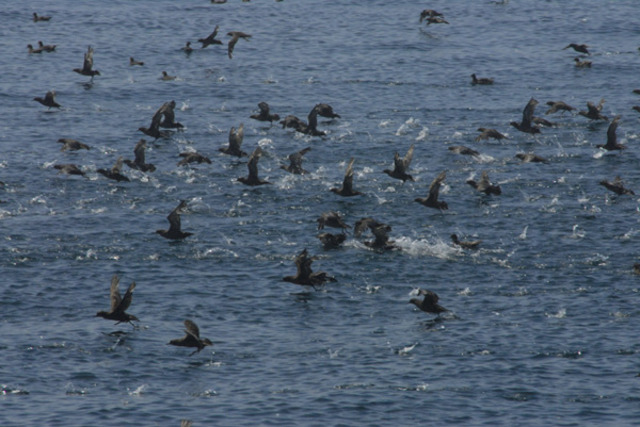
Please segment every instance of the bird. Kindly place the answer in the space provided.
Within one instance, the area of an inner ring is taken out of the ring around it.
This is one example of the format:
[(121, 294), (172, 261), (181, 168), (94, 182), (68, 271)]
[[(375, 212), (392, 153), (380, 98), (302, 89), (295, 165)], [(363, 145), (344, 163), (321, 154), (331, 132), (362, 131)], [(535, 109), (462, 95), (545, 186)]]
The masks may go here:
[(617, 143), (617, 134), (616, 134), (619, 121), (621, 116), (619, 115), (613, 119), (608, 128), (607, 133), (607, 140), (606, 144), (601, 144), (597, 145), (597, 148), (601, 148), (608, 151), (625, 149), (626, 147), (625, 145)]
[(346, 235), (343, 233), (339, 234), (335, 234), (324, 232), (316, 236), (322, 243), (325, 250), (333, 249), (338, 248), (346, 239)]
[(602, 109), (605, 102), (606, 102), (604, 98), (599, 101), (598, 105), (595, 105), (591, 102), (587, 102), (587, 106), (588, 110), (586, 111), (579, 111), (578, 114), (590, 119), (591, 120), (601, 120), (608, 121), (608, 117), (601, 114)]
[(602, 180), (599, 184), (602, 185), (609, 190), (619, 195), (626, 195), (624, 194), (632, 195), (636, 195), (633, 191), (629, 189), (624, 187), (622, 180), (619, 176), (616, 176), (614, 180), (610, 182), (606, 180)]
[(135, 159), (133, 161), (126, 159), (124, 161), (125, 164), (131, 168), (139, 170), (143, 172), (152, 172), (156, 170), (156, 167), (152, 164), (148, 164), (145, 160), (146, 140), (141, 138), (136, 144), (134, 150)]
[(57, 164), (53, 166), (54, 168), (59, 170), (59, 173), (62, 173), (70, 175), (78, 175), (85, 176), (85, 174), (79, 167), (74, 164)]
[(590, 47), (585, 44), (581, 44), (571, 43), (570, 44), (566, 46), (563, 50), (570, 48), (577, 52), (582, 53), (589, 55), (590, 55), (590, 53), (587, 48)]
[(162, 71), (162, 75), (160, 78), (160, 80), (167, 81), (171, 81), (176, 80), (177, 76), (173, 76), (169, 75), (166, 71)]
[(317, 106), (314, 106), (308, 115), (308, 125), (300, 131), (304, 133), (313, 136), (323, 136), (327, 133), (317, 130), (317, 121), (318, 111)]
[(490, 194), (501, 195), (501, 189), (499, 185), (494, 185), (490, 183), (487, 171), (483, 171), (480, 180), (477, 182), (472, 179), (467, 180), (466, 182), (478, 191), (483, 192), (488, 195)]
[(43, 52), (44, 50), (45, 49), (39, 48), (35, 48), (30, 44), (27, 45), (29, 55), (30, 54), (39, 54)]
[[(218, 32), (219, 27), (220, 26), (216, 25), (213, 32), (209, 35), (207, 37), (198, 39), (197, 41), (201, 43), (202, 47), (200, 48), (205, 48), (210, 45), (214, 44), (218, 44), (221, 45), (222, 41), (215, 38)], [(187, 42), (187, 46), (189, 46), (191, 42)]]
[(93, 69), (93, 55), (94, 51), (92, 47), (88, 45), (88, 50), (84, 55), (83, 68), (74, 68), (73, 71), (82, 75), (90, 76), (92, 80), (95, 75), (100, 75), (99, 71)]
[(591, 68), (592, 64), (592, 62), (587, 60), (581, 61), (580, 58), (576, 57), (574, 58), (575, 66), (578, 68)]
[(266, 102), (260, 102), (258, 105), (260, 112), (256, 114), (251, 115), (250, 118), (260, 121), (268, 121), (271, 123), (274, 121), (278, 121), (281, 117), (277, 114), (270, 114), (270, 105)]
[(60, 151), (64, 151), (68, 150), (73, 151), (84, 149), (89, 150), (90, 148), (89, 146), (81, 142), (74, 139), (68, 138), (61, 138), (56, 141), (63, 144)]
[(422, 289), (418, 289), (418, 295), (422, 295), (424, 296), (422, 300), (418, 298), (413, 298), (408, 302), (413, 304), (421, 310), (428, 313), (432, 313), (436, 314), (440, 317), (440, 313), (450, 311), (438, 304), (439, 298), (435, 292), (428, 290)]
[(635, 111), (640, 113), (640, 106), (632, 106), (632, 109)]
[(132, 66), (144, 66), (144, 62), (142, 61), (138, 61), (136, 60), (132, 57), (130, 57), (129, 60), (129, 65)]
[(376, 239), (369, 241), (365, 241), (364, 244), (368, 247), (374, 249), (389, 250), (394, 249), (398, 249), (397, 245), (392, 244), (395, 242), (389, 240), (388, 236), (388, 232), (392, 230), (391, 226), (385, 224), (381, 224), (374, 226), (370, 224), (369, 228)]
[(446, 171), (443, 171), (434, 179), (430, 185), (429, 189), (429, 193), (428, 197), (424, 198), (417, 198), (413, 200), (425, 206), (442, 210), (448, 210), (448, 205), (446, 202), (438, 200), (439, 194), (439, 190), (442, 183), (446, 177)]
[(329, 190), (341, 196), (348, 197), (360, 195), (364, 193), (357, 191), (353, 191), (353, 166), (355, 159), (351, 158), (346, 170), (341, 188), (332, 188)]
[(174, 111), (176, 104), (174, 100), (165, 103), (162, 107), (162, 114), (164, 119), (159, 125), (159, 127), (166, 128), (176, 128), (180, 129), (185, 127), (180, 123), (175, 121), (175, 113)]
[(194, 49), (191, 46), (191, 42), (189, 41), (187, 41), (184, 47), (181, 48), (181, 50), (185, 52), (187, 55), (193, 52)]
[(429, 17), (442, 16), (440, 17), (444, 16), (443, 14), (431, 9), (426, 9), (421, 12), (419, 22), (421, 23), (425, 19)]
[(454, 153), (459, 154), (466, 155), (479, 156), (480, 154), (479, 152), (470, 148), (469, 147), (456, 145), (457, 146), (451, 146), (447, 148)]
[(333, 119), (334, 118), (341, 118), (341, 116), (333, 111), (333, 109), (331, 105), (324, 103), (320, 103), (315, 105), (314, 109), (316, 110), (318, 115), (324, 117)]
[(318, 224), (317, 229), (321, 231), (326, 226), (335, 228), (346, 229), (350, 227), (345, 223), (340, 214), (334, 211), (330, 211), (321, 214), (317, 219)]
[(49, 91), (46, 93), (44, 98), (38, 97), (34, 97), (33, 100), (34, 100), (45, 106), (49, 109), (53, 108), (51, 107), (59, 108), (62, 106), (56, 102), (55, 99), (56, 92), (54, 91)]
[(56, 50), (57, 45), (44, 45), (42, 41), (38, 41), (38, 43), (39, 49), (40, 49), (46, 52), (52, 52)]
[(364, 217), (357, 221), (354, 225), (354, 237), (360, 237), (364, 231), (382, 226), (386, 226), (386, 224), (380, 222), (370, 217)]
[(281, 165), (280, 167), (290, 173), (295, 174), (304, 174), (309, 173), (302, 168), (302, 162), (304, 154), (305, 154), (311, 150), (311, 147), (307, 147), (297, 152), (288, 155), (289, 165)]
[(519, 153), (514, 156), (519, 159), (524, 163), (528, 163), (530, 162), (537, 163), (547, 163), (546, 159), (540, 156), (536, 155), (532, 153)]
[(540, 133), (540, 130), (538, 126), (532, 125), (533, 115), (535, 107), (539, 102), (533, 98), (531, 98), (525, 107), (523, 111), (523, 115), (522, 120), (520, 123), (513, 121), (510, 124), (517, 129), (523, 132), (533, 134)]
[(223, 147), (219, 148), (220, 152), (238, 157), (247, 156), (247, 153), (241, 150), (241, 145), (243, 141), (244, 131), (244, 127), (242, 122), (237, 130), (232, 126), (229, 133), (228, 141), (229, 143), (227, 147)]
[(448, 24), (450, 23), (443, 18), (439, 16), (431, 16), (427, 18), (427, 25), (434, 24)]
[(45, 22), (51, 20), (51, 16), (40, 16), (35, 12), (33, 12), (33, 21), (36, 22)]
[(562, 101), (549, 101), (545, 103), (551, 107), (546, 111), (546, 115), (552, 114), (558, 111), (564, 112), (565, 111), (572, 111), (576, 108), (569, 105)]
[(165, 115), (166, 111), (169, 107), (170, 103), (166, 102), (154, 113), (152, 118), (151, 123), (149, 128), (141, 127), (138, 129), (146, 135), (157, 139), (161, 137), (168, 137), (170, 132), (164, 131), (160, 131), (159, 128)]
[(97, 169), (97, 172), (110, 179), (118, 181), (118, 182), (123, 181), (130, 181), (129, 178), (121, 174), (121, 171), (123, 163), (123, 158), (124, 157), (120, 156), (112, 167), (111, 169)]
[(309, 257), (306, 247), (301, 253), (296, 256), (295, 261), (297, 269), (296, 275), (283, 277), (283, 281), (305, 286), (310, 286), (317, 290), (316, 286), (322, 285), (328, 281), (337, 281), (325, 272), (312, 272), (311, 265), (316, 258), (314, 257)]
[(195, 152), (183, 152), (178, 155), (183, 158), (177, 164), (178, 166), (182, 166), (186, 165), (190, 163), (199, 163), (197, 164), (205, 163), (212, 164), (211, 160), (207, 157), (199, 153)]
[(241, 38), (248, 41), (252, 36), (249, 34), (243, 32), (237, 31), (231, 31), (227, 33), (227, 35), (233, 37), (229, 40), (228, 45), (228, 55), (229, 59), (232, 59), (232, 55), (234, 50), (234, 48), (239, 39)]
[(476, 74), (471, 74), (472, 82), (473, 85), (491, 85), (495, 82), (493, 78), (478, 78), (477, 79)]
[(249, 158), (248, 166), (249, 174), (247, 177), (240, 177), (236, 180), (246, 185), (257, 186), (267, 184), (271, 184), (269, 181), (261, 180), (258, 176), (258, 170), (257, 165), (260, 158), (263, 152), (261, 148), (257, 147), (253, 152)]
[(186, 335), (182, 338), (170, 340), (169, 345), (179, 346), (186, 347), (193, 347), (198, 348), (188, 356), (191, 356), (199, 352), (207, 346), (212, 346), (213, 344), (209, 339), (205, 338), (200, 338), (199, 327), (192, 321), (188, 319), (184, 321), (185, 331)]
[(454, 245), (459, 246), (462, 248), (467, 249), (477, 249), (480, 244), (482, 241), (481, 240), (467, 241), (461, 241), (459, 240), (457, 235), (455, 234), (451, 234), (451, 238)]
[(475, 138), (476, 141), (482, 140), (486, 140), (490, 138), (492, 138), (498, 140), (504, 139), (508, 139), (507, 136), (506, 136), (495, 129), (481, 127), (477, 129), (477, 130), (482, 133)]
[(297, 117), (293, 115), (288, 115), (282, 120), (278, 123), (282, 124), (282, 128), (292, 128), (299, 132), (304, 133), (307, 127), (307, 123)]
[(126, 313), (126, 311), (129, 307), (132, 301), (132, 295), (136, 285), (135, 281), (130, 284), (123, 297), (121, 297), (119, 290), (119, 277), (115, 275), (111, 278), (110, 295), (110, 299), (111, 303), (109, 311), (99, 311), (95, 316), (110, 320), (116, 320), (118, 324), (124, 322), (129, 323), (133, 325), (132, 321), (140, 321), (136, 316)]
[(187, 204), (186, 200), (181, 200), (179, 204), (175, 209), (171, 211), (167, 218), (170, 224), (169, 230), (160, 229), (155, 231), (156, 233), (168, 239), (178, 240), (183, 239), (194, 234), (190, 232), (185, 232), (181, 230), (181, 223), (180, 214), (182, 209), (186, 208)]
[(399, 153), (396, 152), (394, 156), (394, 170), (384, 169), (383, 172), (393, 178), (398, 179), (403, 181), (404, 184), (407, 180), (414, 181), (414, 178), (410, 174), (406, 173), (406, 170), (409, 166), (412, 160), (414, 149), (414, 143), (409, 148), (406, 154), (403, 158), (400, 158)]

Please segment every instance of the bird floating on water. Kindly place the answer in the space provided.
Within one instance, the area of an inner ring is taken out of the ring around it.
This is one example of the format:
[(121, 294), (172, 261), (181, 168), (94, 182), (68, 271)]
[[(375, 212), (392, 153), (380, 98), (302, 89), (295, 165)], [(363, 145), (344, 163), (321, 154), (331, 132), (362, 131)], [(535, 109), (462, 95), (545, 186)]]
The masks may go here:
[(260, 121), (268, 121), (271, 123), (274, 121), (278, 121), (281, 117), (277, 114), (270, 114), (270, 105), (266, 102), (260, 102), (258, 105), (260, 112), (256, 114), (251, 115), (250, 118)]
[(35, 12), (33, 12), (33, 21), (36, 22), (45, 22), (51, 20), (51, 16), (40, 16)]
[(130, 284), (123, 297), (121, 297), (119, 290), (119, 277), (115, 275), (111, 279), (110, 294), (111, 307), (109, 311), (99, 311), (95, 316), (110, 320), (116, 320), (118, 324), (124, 322), (129, 323), (133, 325), (132, 321), (140, 321), (136, 316), (126, 313), (126, 311), (129, 307), (132, 301), (132, 295), (136, 285), (135, 281)]
[(132, 57), (130, 57), (129, 60), (129, 65), (132, 66), (144, 66), (144, 62), (142, 61), (138, 61), (136, 60)]
[(60, 173), (71, 175), (77, 175), (86, 176), (85, 172), (82, 171), (77, 165), (73, 164), (57, 164), (53, 166), (55, 169), (59, 170), (59, 174)]
[(540, 156), (533, 153), (519, 153), (514, 156), (519, 159), (524, 163), (547, 163), (546, 159)]
[(204, 163), (211, 164), (212, 162), (208, 157), (196, 152), (183, 152), (178, 155), (183, 158), (176, 164), (179, 166), (183, 166), (192, 163), (197, 163), (199, 164)]
[(580, 58), (576, 57), (574, 58), (575, 66), (578, 68), (591, 68), (592, 64), (592, 62), (587, 60), (581, 61)]
[[(479, 156), (481, 154), (479, 152), (468, 147), (464, 146), (457, 145), (455, 146), (451, 146), (447, 148), (454, 153), (458, 154), (465, 155)], [(477, 136), (476, 140), (479, 138)]]
[(29, 55), (30, 54), (39, 54), (43, 52), (44, 50), (41, 48), (35, 48), (30, 44), (27, 45)]
[(56, 49), (57, 45), (44, 45), (42, 41), (38, 41), (38, 43), (39, 49), (40, 49), (46, 52), (54, 52)]
[(491, 85), (495, 82), (493, 78), (478, 78), (477, 79), (476, 74), (471, 74), (472, 82), (473, 85)]

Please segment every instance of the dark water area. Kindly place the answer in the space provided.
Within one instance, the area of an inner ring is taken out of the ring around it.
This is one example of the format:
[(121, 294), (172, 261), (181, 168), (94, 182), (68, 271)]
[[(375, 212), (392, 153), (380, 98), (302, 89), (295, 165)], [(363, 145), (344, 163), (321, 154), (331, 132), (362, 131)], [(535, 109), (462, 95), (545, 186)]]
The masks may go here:
[[(632, 266), (640, 260), (638, 195), (616, 195), (598, 183), (620, 176), (627, 187), (640, 193), (639, 123), (639, 96), (640, 38), (636, 1), (453, 2), (367, 1), (358, 2), (233, 0), (219, 6), (205, 1), (11, 2), (0, 11), (0, 44), (3, 53), (0, 83), (0, 182), (0, 284), (1, 425), (168, 425), (190, 418), (194, 425), (637, 425), (640, 415), (638, 276)], [(317, 217), (327, 211), (338, 211), (349, 225), (368, 215), (389, 225), (397, 250), (375, 251), (349, 230), (341, 248), (326, 251), (317, 238)], [(248, 118), (264, 100), (282, 117), (292, 114), (304, 119), (316, 103), (329, 103), (341, 118), (318, 118), (324, 137), (311, 136)], [(273, 184), (249, 188), (236, 180), (247, 175), (247, 160), (218, 152), (228, 141), (229, 128), (244, 124), (244, 151), (263, 150), (258, 173)], [(128, 312), (140, 318), (135, 327), (95, 317), (96, 312), (109, 309), (109, 285), (116, 273), (123, 293), (133, 280), (137, 285)], [(122, 167), (130, 182), (109, 181), (96, 170), (111, 167), (120, 156), (130, 160), (139, 138), (147, 139), (146, 161), (157, 166), (154, 173)], [(316, 290), (281, 281), (296, 272), (295, 258), (305, 247), (314, 258), (313, 268), (337, 279)], [(175, 99), (175, 118), (186, 127), (154, 142), (136, 129), (148, 125), (161, 104)], [(183, 320), (192, 319), (213, 345), (190, 357), (191, 349), (166, 345), (184, 334)], [(534, 113), (555, 123), (533, 136), (511, 127), (532, 97), (540, 102)], [(174, 243), (154, 232), (168, 227), (167, 214), (186, 199), (181, 228), (194, 235)], [(448, 312), (436, 317), (408, 303), (420, 288), (435, 291)], [(381, 172), (393, 166), (394, 152), (403, 156), (413, 143), (416, 148), (408, 171), (416, 180), (403, 183)], [(416, 204), (442, 170), (447, 173), (439, 195), (449, 206), (443, 211)], [(364, 195), (346, 198), (328, 191), (339, 186), (351, 157), (354, 161), (354, 188)], [(482, 195), (465, 182), (484, 172), (502, 189), (502, 195)], [(627, 149), (610, 153), (595, 146), (607, 141), (607, 127), (620, 114), (617, 138)], [(281, 170), (289, 155), (306, 147), (303, 176)], [(607, 121), (591, 121), (576, 112), (603, 98)], [(94, 50), (95, 79), (74, 73), (90, 44)], [(420, 12), (427, 7), (444, 13), (449, 25), (419, 23)], [(196, 151), (212, 162), (178, 167), (179, 153)], [(227, 58), (228, 31), (243, 31), (253, 36), (236, 44), (232, 59)], [(91, 150), (61, 151), (58, 138), (73, 138), (88, 144)], [(509, 139), (476, 141), (479, 127), (496, 128)], [(49, 110), (32, 99), (52, 90), (62, 108)], [(218, 26), (221, 44), (201, 49), (197, 41)], [(546, 115), (547, 101), (563, 100), (577, 110)], [(464, 240), (482, 240), (478, 250), (464, 250), (451, 244), (452, 232)], [(54, 164), (78, 164), (87, 177), (59, 174)], [(55, 52), (28, 55), (26, 45), (57, 44)], [(547, 159), (547, 163), (523, 163), (514, 155), (532, 152)], [(447, 148), (460, 144), (478, 151), (478, 156), (457, 155)], [(493, 86), (471, 85), (471, 73), (495, 79)], [(570, 43), (588, 44), (590, 57), (565, 48)], [(32, 12), (53, 17), (49, 22), (32, 22)], [(592, 68), (576, 68), (573, 58), (592, 61)], [(181, 49), (190, 39), (195, 50), (188, 56)], [(160, 81), (162, 70), (178, 79)], [(130, 55), (145, 66), (129, 66)]]

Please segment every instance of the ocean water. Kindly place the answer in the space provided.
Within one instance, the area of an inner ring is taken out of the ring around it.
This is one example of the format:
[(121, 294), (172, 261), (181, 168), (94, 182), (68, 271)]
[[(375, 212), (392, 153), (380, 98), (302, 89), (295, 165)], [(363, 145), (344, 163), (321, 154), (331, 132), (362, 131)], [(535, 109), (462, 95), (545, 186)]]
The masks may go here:
[[(636, 1), (435, 1), (422, 5), (409, 1), (230, 1), (218, 6), (203, 0), (175, 1), (50, 2), (28, 1), (5, 4), (0, 14), (2, 56), (0, 144), (0, 272), (1, 425), (66, 426), (179, 425), (182, 418), (199, 425), (639, 425), (640, 411), (638, 277), (631, 268), (639, 259), (639, 197), (610, 193), (598, 182), (619, 176), (640, 194), (639, 115), (631, 107), (639, 103), (640, 34)], [(325, 251), (317, 238), (317, 216), (331, 210), (340, 212), (350, 226), (366, 215), (393, 226), (390, 236), (400, 250), (373, 252), (350, 232), (342, 248)], [(112, 166), (118, 157), (133, 158), (133, 148), (156, 110), (169, 100), (176, 100), (176, 119), (186, 127), (157, 142), (148, 137), (147, 161), (158, 168), (151, 174), (123, 168), (131, 182), (116, 183), (95, 172)], [(342, 118), (318, 121), (326, 137), (311, 137), (250, 119), (260, 101), (269, 102), (273, 113), (303, 117), (319, 102), (330, 103)], [(562, 100), (581, 110), (603, 98), (605, 116), (621, 115), (617, 136), (629, 148), (610, 154), (595, 147), (606, 142), (607, 122), (591, 122), (575, 112), (545, 116), (547, 101)], [(272, 185), (250, 188), (235, 180), (247, 174), (246, 160), (221, 154), (230, 128), (245, 124), (244, 150), (264, 149), (258, 170)], [(134, 280), (137, 285), (129, 312), (140, 318), (135, 328), (94, 317), (109, 306), (109, 284), (114, 273), (120, 276), (122, 292)], [(281, 280), (295, 272), (294, 257), (305, 248), (317, 258), (312, 266), (337, 278), (316, 292)], [(540, 102), (535, 113), (557, 123), (534, 137), (511, 128), (532, 96)], [(183, 199), (189, 202), (181, 226), (195, 235), (177, 243), (163, 239), (154, 230), (167, 227), (167, 215)], [(182, 335), (187, 317), (215, 344), (190, 357), (191, 349), (166, 345)], [(433, 290), (450, 311), (437, 318), (407, 303), (418, 287)], [(415, 151), (410, 170), (416, 182), (394, 180), (381, 172), (414, 143)], [(448, 173), (439, 197), (450, 205), (444, 212), (413, 202), (427, 194), (431, 181), (444, 169)], [(485, 170), (503, 188), (500, 196), (482, 196), (464, 182)], [(363, 195), (345, 199), (328, 190), (339, 185), (351, 157), (355, 169), (354, 188)], [(280, 169), (289, 154), (308, 146), (304, 176), (293, 176)], [(576, 69), (568, 43), (587, 43), (591, 51), (591, 69)], [(75, 73), (89, 44), (94, 48), (94, 68), (102, 72), (92, 80)], [(197, 151), (210, 157), (212, 164), (177, 166), (179, 152)], [(419, 24), (419, 12), (427, 6), (444, 13), (449, 25)], [(56, 140), (67, 136), (91, 145), (90, 151), (62, 152)], [(232, 60), (226, 54), (227, 31), (245, 31), (254, 37), (237, 43)], [(478, 251), (465, 251), (450, 245), (449, 234), (482, 241)], [(200, 49), (196, 39), (207, 36), (218, 24), (224, 45)], [(62, 108), (49, 110), (31, 99), (53, 89)], [(510, 139), (475, 141), (478, 127), (496, 128)], [(60, 175), (54, 164), (76, 163), (87, 177)], [(522, 163), (513, 156), (530, 151), (548, 159), (547, 164)], [(26, 44), (57, 44), (55, 53), (27, 54)], [(480, 157), (456, 155), (447, 149), (456, 144), (479, 150)], [(496, 79), (492, 86), (471, 86), (470, 73)], [(33, 11), (53, 17), (50, 22), (32, 22)], [(190, 39), (196, 51), (187, 57), (180, 49)], [(159, 81), (162, 70), (178, 77), (175, 81)], [(129, 56), (146, 64), (130, 68)]]

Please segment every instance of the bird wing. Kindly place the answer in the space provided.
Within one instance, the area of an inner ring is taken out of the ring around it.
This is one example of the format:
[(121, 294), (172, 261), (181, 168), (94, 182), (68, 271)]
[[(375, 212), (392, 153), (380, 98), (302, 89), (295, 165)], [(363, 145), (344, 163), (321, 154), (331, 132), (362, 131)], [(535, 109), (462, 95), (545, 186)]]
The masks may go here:
[(446, 177), (446, 171), (443, 171), (434, 179), (430, 185), (429, 190), (429, 194), (428, 199), (433, 202), (437, 201), (439, 194), (439, 190), (442, 183)]
[(369, 217), (365, 217), (357, 221), (354, 226), (354, 236), (359, 238), (365, 230), (370, 227), (376, 227), (382, 224), (374, 219)]
[(146, 141), (142, 138), (136, 145), (134, 149), (135, 161), (136, 164), (140, 164), (141, 165), (145, 164), (145, 157)]
[(165, 112), (168, 107), (168, 103), (164, 103), (154, 114), (152, 118), (151, 124), (149, 130), (152, 131), (158, 131), (163, 116)]
[(44, 97), (45, 103), (52, 104), (55, 102), (55, 92), (53, 91), (48, 91), (45, 95), (45, 99)]
[(229, 39), (228, 46), (228, 56), (231, 60), (232, 58), (232, 54), (235, 46), (239, 39), (239, 37), (235, 32), (230, 40)]
[(249, 175), (249, 179), (258, 179), (258, 172), (257, 165), (258, 161), (262, 154), (262, 149), (258, 146), (251, 155), (248, 163)]
[(307, 147), (295, 153), (289, 155), (288, 158), (290, 162), (290, 168), (293, 170), (301, 170), (302, 168), (302, 158), (304, 154), (305, 154), (312, 149), (309, 147)]
[(616, 145), (617, 141), (617, 135), (616, 133), (620, 117), (618, 114), (613, 120), (609, 126), (607, 132), (607, 141), (606, 145), (608, 146), (612, 146)]
[[(240, 148), (243, 141), (244, 133), (244, 127), (243, 123), (241, 123), (238, 128), (238, 129), (234, 131), (233, 139), (233, 143), (234, 147), (237, 151), (240, 151)], [(231, 141), (230, 139), (230, 143), (231, 145)]]
[(315, 107), (309, 112), (308, 117), (308, 127), (311, 129), (316, 129), (317, 127), (317, 119), (318, 111), (316, 107)]
[(421, 289), (419, 291), (419, 295), (423, 295), (424, 297), (424, 301), (428, 301), (431, 305), (436, 304), (439, 300), (439, 299), (438, 295), (434, 292), (429, 290)]
[(92, 70), (93, 62), (93, 47), (89, 46), (87, 51), (84, 56), (83, 68), (83, 72), (89, 72)]
[(268, 116), (270, 109), (268, 103), (264, 102), (260, 102), (258, 105), (258, 106), (260, 110), (260, 114), (264, 116)]
[(534, 113), (535, 107), (538, 103), (538, 101), (533, 98), (532, 97), (525, 107), (523, 111), (522, 125), (525, 127), (530, 127), (533, 119), (533, 115)]
[(412, 160), (415, 146), (413, 143), (410, 147), (402, 160), (402, 163), (405, 171), (408, 168)]
[(128, 309), (132, 301), (132, 297), (133, 289), (134, 291), (136, 284), (134, 280), (129, 286), (122, 299), (122, 300), (117, 308), (118, 311), (124, 312)]
[(181, 228), (180, 210), (186, 206), (186, 201), (182, 200), (178, 206), (169, 214), (167, 218), (170, 224), (169, 232), (171, 233), (180, 232)]
[(116, 311), (122, 300), (119, 291), (119, 278), (116, 274), (112, 277), (110, 290), (111, 310), (109, 311), (113, 312)]
[(210, 34), (209, 38), (213, 39), (211, 40), (215, 39), (215, 38), (218, 33), (219, 27), (217, 24), (216, 27), (215, 27), (213, 32)]
[(188, 319), (184, 320), (185, 329), (186, 327), (185, 332), (189, 335), (198, 340), (200, 339), (199, 336), (199, 329), (197, 325), (192, 321)]
[(175, 106), (175, 101), (171, 101), (166, 103), (160, 108), (163, 108), (162, 113), (164, 115), (166, 123), (170, 124), (174, 124), (175, 122), (175, 114), (174, 110)]
[(343, 190), (347, 191), (348, 192), (352, 192), (353, 182), (353, 166), (355, 159), (356, 158), (351, 158), (348, 166), (345, 173), (343, 181)]
[(121, 171), (123, 163), (123, 158), (121, 155), (116, 161), (111, 169), (111, 171), (115, 174), (119, 174)]

